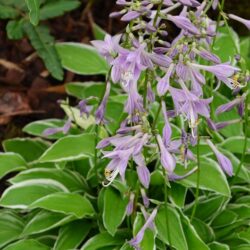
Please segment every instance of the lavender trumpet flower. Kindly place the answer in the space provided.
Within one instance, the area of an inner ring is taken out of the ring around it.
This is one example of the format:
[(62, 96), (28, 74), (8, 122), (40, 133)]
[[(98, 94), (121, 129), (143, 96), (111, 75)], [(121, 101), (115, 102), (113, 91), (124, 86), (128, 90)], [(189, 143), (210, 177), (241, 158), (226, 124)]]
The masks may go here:
[(129, 242), (130, 245), (136, 249), (140, 249), (139, 246), (139, 245), (143, 239), (145, 231), (146, 231), (146, 229), (150, 228), (150, 227), (152, 224), (154, 220), (157, 213), (157, 209), (155, 208), (152, 212), (150, 216), (148, 218), (143, 226), (139, 231), (135, 237), (131, 240)]
[(250, 20), (245, 19), (241, 17), (237, 16), (233, 14), (229, 14), (228, 16), (230, 16), (228, 17), (239, 22), (243, 24), (250, 30)]
[(69, 118), (66, 123), (65, 123), (63, 127), (53, 128), (49, 128), (43, 131), (43, 135), (46, 136), (54, 135), (55, 134), (61, 132), (64, 134), (67, 134), (71, 127), (72, 122), (73, 121)]
[(215, 146), (210, 140), (207, 140), (207, 143), (210, 147), (214, 153), (217, 159), (220, 166), (224, 172), (230, 176), (234, 175), (233, 174), (233, 169), (231, 161), (224, 155), (221, 153), (219, 151)]

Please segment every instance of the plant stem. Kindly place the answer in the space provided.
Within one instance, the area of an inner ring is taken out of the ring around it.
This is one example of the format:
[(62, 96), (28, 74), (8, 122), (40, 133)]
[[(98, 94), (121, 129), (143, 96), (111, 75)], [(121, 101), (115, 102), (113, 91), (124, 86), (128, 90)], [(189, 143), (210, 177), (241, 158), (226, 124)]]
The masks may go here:
[(154, 122), (152, 126), (152, 131), (154, 131), (157, 123), (158, 118), (162, 108), (161, 101), (157, 111)]
[[(169, 218), (168, 213), (168, 188), (166, 184), (166, 181), (165, 181), (164, 182), (164, 192), (165, 212), (166, 223), (167, 231), (167, 235), (169, 243), (170, 250), (171, 249), (172, 249), (171, 237), (170, 232)], [(164, 178), (164, 181), (165, 179), (166, 178), (168, 178), (164, 175), (166, 175), (165, 170), (162, 165), (162, 171)]]
[(248, 131), (249, 127), (248, 122), (248, 106), (250, 102), (250, 96), (248, 92), (246, 97), (245, 104), (245, 113), (244, 118), (245, 132), (245, 136), (243, 150), (241, 160), (235, 174), (231, 182), (232, 185), (239, 174), (242, 168), (245, 158), (247, 149), (248, 139)]
[(197, 175), (196, 188), (195, 201), (194, 206), (192, 212), (190, 221), (192, 221), (194, 216), (195, 216), (196, 210), (198, 203), (199, 194), (200, 180), (200, 143), (199, 130), (197, 127), (198, 131), (197, 146), (197, 153), (196, 151), (197, 159)]
[(97, 181), (97, 186), (99, 182), (98, 170), (97, 165), (97, 146), (96, 148), (98, 141), (99, 127), (97, 123), (95, 126), (95, 144), (94, 159), (94, 163), (95, 173)]

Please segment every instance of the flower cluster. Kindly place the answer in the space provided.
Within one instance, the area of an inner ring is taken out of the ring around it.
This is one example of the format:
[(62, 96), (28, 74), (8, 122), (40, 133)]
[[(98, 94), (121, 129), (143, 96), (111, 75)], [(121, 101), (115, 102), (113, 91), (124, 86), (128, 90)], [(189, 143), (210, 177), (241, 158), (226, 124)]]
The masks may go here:
[[(114, 135), (98, 142), (97, 148), (102, 150), (103, 158), (111, 159), (105, 169), (105, 186), (109, 185), (120, 175), (122, 181), (126, 183), (126, 169), (131, 166), (136, 169), (141, 186), (141, 190), (144, 206), (149, 207), (149, 201), (146, 192), (150, 184), (150, 172), (147, 166), (151, 156), (155, 154), (161, 165), (164, 171), (164, 177), (170, 181), (180, 180), (194, 173), (198, 167), (187, 170), (186, 174), (182, 176), (175, 174), (175, 170), (178, 164), (187, 169), (189, 161), (196, 162), (196, 158), (190, 150), (190, 146), (197, 146), (199, 139), (199, 124), (204, 121), (212, 131), (217, 131), (240, 120), (227, 121), (216, 123), (213, 118), (236, 107), (241, 117), (243, 116), (246, 94), (240, 94), (242, 88), (246, 86), (249, 77), (248, 73), (237, 68), (237, 61), (229, 62), (222, 62), (212, 49), (218, 23), (211, 20), (207, 14), (208, 9), (220, 7), (219, 1), (214, 0), (210, 4), (206, 1), (200, 2), (196, 0), (116, 0), (121, 10), (110, 15), (114, 18), (121, 17), (122, 21), (129, 23), (124, 34), (112, 36), (107, 34), (104, 41), (92, 41), (92, 43), (110, 65), (110, 70), (107, 80), (105, 93), (95, 114), (97, 124), (106, 124), (105, 111), (111, 88), (113, 84), (119, 84), (123, 93), (128, 97), (124, 105), (124, 112), (128, 115)], [(238, 95), (234, 100), (218, 107), (215, 112), (211, 112), (210, 105), (213, 101), (212, 93), (220, 87), (222, 83)], [(233, 169), (230, 160), (218, 150), (209, 139), (205, 140), (214, 153), (222, 170), (229, 176), (233, 176)], [(137, 236), (129, 242), (133, 247), (138, 248), (143, 237), (144, 231), (148, 228), (154, 229), (153, 221), (158, 209), (154, 209), (150, 216), (144, 213), (146, 223), (139, 232)], [(179, 120), (182, 125), (179, 138), (173, 138), (171, 120)], [(173, 39), (169, 38), (166, 27), (174, 26), (179, 30), (179, 34)], [(133, 214), (135, 195), (132, 191), (127, 209), (127, 215)], [(250, 29), (250, 21), (244, 19), (229, 13), (228, 17), (244, 24)], [(83, 100), (79, 109), (84, 113), (90, 113), (90, 108)], [(214, 90), (206, 83), (207, 75), (218, 84)], [(164, 122), (163, 129), (157, 126), (160, 116)], [(69, 120), (64, 127), (56, 130), (63, 131), (69, 128)], [(153, 106), (158, 106), (158, 111), (152, 115)], [(206, 93), (203, 89), (209, 89)]]
[[(155, 0), (135, 1), (118, 0), (117, 3), (122, 9), (111, 14), (111, 17), (121, 17), (122, 21), (129, 22), (125, 34), (113, 36), (106, 35), (105, 40), (92, 42), (102, 56), (106, 58), (111, 67), (110, 80), (115, 84), (119, 83), (122, 89), (127, 95), (127, 99), (124, 110), (128, 115), (115, 136), (104, 139), (98, 144), (98, 148), (110, 147), (112, 151), (103, 151), (104, 157), (111, 160), (104, 173), (109, 186), (119, 173), (122, 180), (125, 181), (125, 173), (130, 161), (135, 162), (139, 180), (144, 188), (148, 188), (150, 180), (150, 175), (144, 154), (145, 149), (158, 152), (161, 164), (166, 171), (166, 175), (170, 181), (180, 180), (194, 173), (197, 168), (193, 168), (183, 176), (176, 175), (174, 171), (178, 162), (186, 168), (188, 161), (197, 161), (190, 149), (189, 145), (196, 146), (199, 136), (198, 127), (203, 116), (210, 129), (216, 131), (238, 121), (236, 120), (217, 123), (212, 120), (210, 106), (214, 96), (205, 96), (204, 90), (207, 86), (205, 74), (213, 75), (218, 84), (215, 90), (223, 83), (235, 93), (240, 93), (240, 89), (246, 85), (248, 80), (245, 72), (241, 72), (239, 68), (230, 62), (221, 62), (220, 58), (211, 50), (216, 32), (216, 23), (207, 16), (207, 11), (211, 6), (214, 10), (219, 5), (219, 1), (213, 1), (212, 6), (205, 1), (201, 3), (195, 0)], [(234, 175), (232, 165), (229, 159), (219, 151), (211, 141), (207, 139), (207, 144), (211, 147), (223, 171), (230, 176)], [(245, 94), (232, 101), (217, 108), (215, 115), (228, 111), (237, 105), (240, 116), (243, 116)], [(180, 118), (183, 124), (181, 138), (172, 140), (172, 131), (170, 119)], [(138, 247), (145, 229), (152, 220), (156, 212), (155, 209), (136, 238), (130, 241), (131, 246)], [(154, 118), (154, 123), (145, 122), (150, 114), (151, 108), (155, 100), (159, 105), (159, 111)], [(168, 33), (165, 28), (172, 24), (181, 30), (175, 39), (168, 39)], [(161, 112), (165, 124), (162, 131), (156, 130), (156, 124)], [(249, 21), (231, 14), (227, 17), (241, 22), (249, 28)], [(132, 194), (127, 210), (130, 215), (133, 210), (134, 194)], [(106, 94), (101, 105), (104, 113), (106, 101)], [(178, 15), (170, 13), (179, 11)]]

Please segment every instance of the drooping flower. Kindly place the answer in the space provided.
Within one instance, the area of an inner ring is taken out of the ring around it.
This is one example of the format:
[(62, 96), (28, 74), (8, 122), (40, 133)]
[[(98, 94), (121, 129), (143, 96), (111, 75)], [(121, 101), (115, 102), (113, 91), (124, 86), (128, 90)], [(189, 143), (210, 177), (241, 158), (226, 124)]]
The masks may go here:
[(167, 148), (164, 144), (160, 135), (157, 135), (157, 140), (160, 150), (160, 157), (162, 166), (169, 172), (167, 173), (173, 173), (174, 169), (175, 169), (176, 163), (175, 159), (169, 152)]
[(230, 176), (234, 175), (233, 174), (233, 169), (231, 161), (224, 155), (221, 153), (219, 151), (213, 143), (209, 140), (207, 140), (207, 143), (210, 147), (214, 153), (217, 159), (220, 166), (224, 172)]
[(250, 30), (250, 20), (248, 20), (233, 14), (229, 14), (228, 16), (230, 16), (228, 17), (239, 22), (243, 24)]
[(139, 189), (141, 190), (142, 199), (143, 201), (143, 205), (147, 208), (148, 208), (150, 203), (149, 198), (148, 198), (146, 193), (144, 189), (143, 188)]
[(171, 64), (168, 69), (167, 72), (163, 78), (158, 82), (157, 87), (157, 91), (159, 96), (161, 96), (165, 95), (169, 88), (170, 84), (170, 78), (172, 73), (174, 69), (174, 64)]
[(177, 175), (173, 173), (168, 175), (169, 182), (170, 181), (177, 181), (182, 180), (188, 177), (197, 171), (198, 168), (196, 167), (194, 168), (185, 174), (181, 176), (179, 175)]
[(178, 16), (167, 15), (167, 19), (172, 22), (178, 27), (183, 30), (195, 35), (199, 35), (200, 33), (197, 27), (194, 26), (190, 20), (186, 17), (180, 15)]
[(110, 92), (111, 86), (110, 82), (108, 80), (106, 87), (105, 93), (100, 105), (99, 106), (96, 111), (95, 115), (96, 119), (96, 123), (99, 124), (103, 122), (104, 122), (104, 116), (107, 103)]
[(220, 122), (216, 123), (209, 118), (207, 119), (207, 123), (209, 127), (209, 128), (215, 131), (219, 131), (219, 130), (224, 128), (232, 124), (235, 124), (240, 122), (240, 119), (237, 119), (228, 121)]
[(163, 141), (165, 146), (169, 145), (171, 140), (172, 133), (172, 129), (168, 118), (166, 107), (166, 104), (163, 100), (162, 103), (162, 110), (164, 118), (165, 124), (163, 130)]
[(133, 212), (134, 208), (134, 204), (135, 194), (133, 193), (130, 194), (129, 202), (126, 208), (126, 212), (127, 216), (130, 216)]
[(140, 181), (145, 188), (148, 189), (150, 181), (150, 173), (147, 167), (142, 165), (138, 165), (140, 166), (137, 166), (137, 173)]
[(143, 226), (139, 231), (135, 237), (131, 240), (129, 242), (130, 245), (136, 249), (140, 249), (139, 246), (139, 245), (143, 239), (145, 231), (146, 231), (146, 229), (150, 228), (150, 227), (152, 224), (154, 220), (157, 213), (157, 208), (155, 208), (152, 212), (150, 216), (148, 218)]
[(246, 94), (241, 95), (243, 96), (238, 97), (231, 101), (225, 104), (219, 106), (216, 110), (216, 115), (218, 115), (222, 113), (227, 112), (231, 110), (235, 107), (238, 107), (239, 113), (241, 117), (243, 117), (244, 107), (244, 103), (246, 96)]
[(67, 134), (71, 127), (72, 122), (73, 121), (69, 118), (66, 122), (63, 127), (51, 128), (49, 128), (43, 131), (43, 135), (46, 136), (54, 135), (55, 134), (61, 132), (64, 134)]

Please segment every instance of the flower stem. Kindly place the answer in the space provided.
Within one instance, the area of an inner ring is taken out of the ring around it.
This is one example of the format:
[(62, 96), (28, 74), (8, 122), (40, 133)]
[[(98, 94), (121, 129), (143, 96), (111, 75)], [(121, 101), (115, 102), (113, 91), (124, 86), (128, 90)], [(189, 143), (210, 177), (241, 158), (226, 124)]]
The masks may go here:
[(245, 127), (245, 136), (243, 150), (241, 160), (235, 174), (231, 182), (232, 185), (239, 174), (242, 168), (245, 158), (247, 149), (248, 139), (248, 131), (249, 127), (248, 120), (248, 106), (250, 102), (250, 96), (248, 92), (246, 97), (245, 104), (245, 113), (244, 117)]
[(99, 131), (99, 127), (97, 123), (95, 126), (95, 144), (94, 159), (94, 163), (95, 173), (97, 181), (98, 184), (99, 182), (98, 170), (97, 165), (97, 147), (98, 139)]
[(158, 118), (162, 108), (162, 105), (160, 101), (160, 103), (156, 114), (152, 127), (152, 131), (154, 131), (157, 123)]
[(170, 250), (171, 249), (172, 249), (171, 237), (170, 232), (170, 228), (168, 212), (168, 187), (167, 187), (165, 178), (168, 178), (166, 177), (165, 176), (165, 171), (164, 167), (162, 167), (162, 171), (164, 178), (165, 182), (164, 180), (164, 197), (165, 211), (165, 215), (167, 231), (167, 235), (169, 243)]
[(199, 131), (198, 133), (197, 146), (197, 150), (196, 154), (197, 158), (197, 175), (196, 188), (195, 201), (194, 206), (192, 212), (190, 221), (192, 221), (194, 216), (195, 216), (196, 211), (198, 203), (199, 194), (200, 180), (200, 142)]

